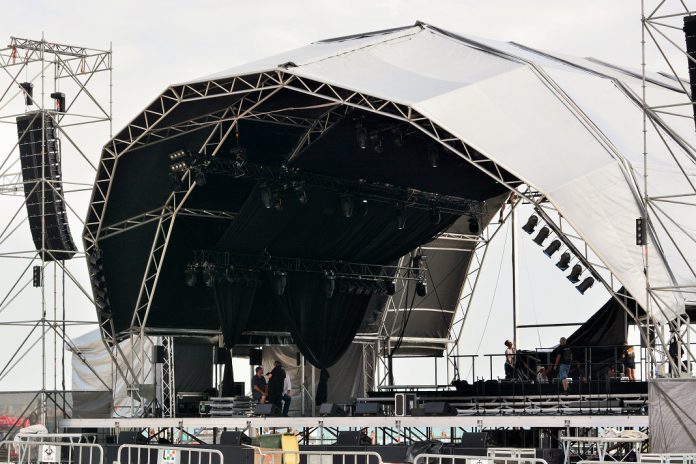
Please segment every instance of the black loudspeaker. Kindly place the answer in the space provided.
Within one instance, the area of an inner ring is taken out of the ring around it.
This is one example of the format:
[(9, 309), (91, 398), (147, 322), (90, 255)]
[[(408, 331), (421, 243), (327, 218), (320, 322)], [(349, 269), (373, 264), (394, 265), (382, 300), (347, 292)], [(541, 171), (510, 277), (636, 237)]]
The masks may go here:
[(259, 416), (279, 416), (281, 411), (276, 405), (269, 403), (263, 404), (257, 404), (254, 410), (254, 415)]
[(344, 416), (345, 414), (344, 410), (340, 408), (340, 407), (333, 403), (322, 403), (320, 407), (319, 414), (321, 416)]
[(339, 431), (335, 445), (342, 446), (356, 446), (361, 444), (361, 431)]
[(262, 350), (260, 349), (253, 349), (249, 351), (249, 362), (250, 366), (258, 366), (262, 364), (263, 360), (262, 354)]
[(221, 445), (252, 445), (252, 440), (246, 434), (240, 431), (225, 431), (221, 433), (219, 443)]
[(54, 120), (48, 112), (35, 112), (16, 117), (19, 143), (18, 143), (26, 204), (30, 229), (35, 247), (38, 251), (51, 250), (43, 253), (43, 259), (49, 261), (71, 259), (77, 250), (70, 232), (67, 217), (62, 182), (60, 145)]
[(155, 363), (159, 364), (164, 363), (165, 359), (165, 353), (164, 346), (160, 345), (154, 345), (153, 350), (153, 358)]
[[(683, 19), (684, 23), (683, 28), (685, 35), (686, 47), (686, 51), (689, 58), (687, 58), (690, 84), (692, 96), (696, 94), (696, 64), (691, 60), (696, 58), (696, 16), (685, 16)], [(696, 120), (696, 106), (693, 107), (695, 122)]]
[(415, 394), (403, 393), (396, 393), (395, 396), (395, 408), (394, 408), (396, 416), (406, 416), (411, 414), (411, 410), (417, 406), (417, 399)]
[(562, 449), (558, 448), (544, 448), (536, 450), (536, 457), (540, 459), (544, 459), (548, 464), (562, 464), (564, 461), (564, 453)]
[(449, 403), (445, 402), (431, 402), (429, 403), (425, 403), (424, 408), (425, 415), (432, 416), (456, 416), (457, 412), (456, 408), (452, 407)]
[(140, 432), (134, 431), (124, 431), (118, 433), (118, 439), (117, 444), (147, 444), (148, 440)]
[(374, 402), (359, 402), (361, 403), (356, 403), (353, 416), (378, 416), (381, 412), (381, 404)]
[(461, 446), (464, 448), (487, 448), (487, 432), (471, 432), (469, 433), (463, 433), (461, 440)]

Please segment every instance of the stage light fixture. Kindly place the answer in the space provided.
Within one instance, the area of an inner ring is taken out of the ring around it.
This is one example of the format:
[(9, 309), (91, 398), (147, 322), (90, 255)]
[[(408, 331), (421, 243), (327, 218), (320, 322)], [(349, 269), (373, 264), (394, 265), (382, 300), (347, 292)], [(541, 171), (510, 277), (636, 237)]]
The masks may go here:
[(367, 129), (359, 122), (356, 126), (356, 137), (358, 145), (361, 149), (366, 149), (367, 147), (368, 136)]
[(436, 168), (439, 166), (439, 149), (437, 145), (435, 144), (429, 144), (427, 150), (430, 163), (431, 167)]
[(556, 265), (560, 270), (564, 271), (568, 269), (571, 258), (571, 256), (569, 252), (563, 252), (557, 264)]
[(548, 256), (548, 257), (552, 257), (552, 255), (560, 249), (561, 243), (559, 239), (556, 239), (551, 242), (551, 244), (544, 250), (544, 254)]
[(265, 184), (261, 184), (259, 188), (260, 197), (263, 205), (266, 209), (270, 209), (272, 206), (273, 195), (271, 189)]
[(324, 288), (324, 293), (326, 298), (330, 299), (333, 295), (335, 290), (336, 284), (336, 279), (334, 274), (331, 270), (325, 273)]
[(384, 149), (381, 136), (378, 134), (373, 134), (370, 138), (372, 149), (375, 153), (382, 153)]
[(201, 167), (197, 167), (195, 170), (194, 176), (194, 180), (197, 187), (202, 187), (206, 185), (207, 183), (207, 179), (205, 173)]
[(188, 163), (185, 161), (178, 161), (171, 164), (170, 165), (170, 172), (173, 173), (181, 173), (185, 172), (188, 168)]
[(173, 152), (169, 155), (170, 160), (172, 161), (176, 161), (186, 157), (189, 154), (185, 151), (186, 150), (180, 149)]
[(211, 288), (214, 286), (216, 277), (215, 272), (215, 268), (211, 265), (205, 265), (202, 271), (203, 282), (205, 286)]
[(185, 269), (184, 274), (185, 278), (185, 282), (189, 287), (193, 287), (197, 284), (198, 278), (196, 270), (193, 266), (189, 266)]
[(33, 266), (33, 287), (42, 287), (43, 283), (42, 274), (42, 267), (40, 266)]
[(575, 283), (579, 282), (579, 278), (582, 272), (582, 268), (579, 264), (575, 264), (572, 268), (570, 273), (567, 277), (567, 278), (571, 283)]
[(536, 237), (532, 240), (538, 245), (543, 247), (543, 242), (547, 239), (550, 233), (550, 229), (546, 226), (544, 226), (538, 233)]
[(228, 283), (233, 284), (237, 282), (237, 279), (235, 275), (234, 270), (232, 266), (230, 266), (225, 269), (224, 274), (225, 279)]
[(406, 212), (404, 207), (402, 204), (398, 204), (396, 214), (397, 212), (397, 229), (402, 231), (405, 227), (406, 223)]
[(595, 281), (596, 280), (592, 277), (586, 277), (580, 285), (576, 286), (576, 290), (577, 289), (579, 293), (584, 294), (588, 289), (592, 287)]
[(396, 292), (396, 284), (395, 280), (391, 279), (386, 281), (385, 282), (385, 288), (387, 295), (393, 296)]
[(400, 127), (396, 126), (394, 126), (391, 130), (392, 138), (394, 146), (398, 147), (402, 147), (404, 144), (404, 139), (403, 132)]
[(415, 289), (416, 294), (420, 297), (425, 297), (427, 294), (427, 285), (425, 281), (424, 280), (420, 280), (416, 282)]
[(230, 152), (231, 157), (234, 161), (234, 165), (237, 169), (243, 167), (247, 160), (246, 150), (242, 147), (237, 146), (231, 149)]
[(538, 223), (538, 217), (535, 215), (531, 215), (525, 225), (522, 228), (524, 231), (531, 235), (534, 231)]
[(478, 235), (480, 231), (480, 227), (479, 223), (478, 218), (474, 217), (470, 217), (468, 221), (469, 229), (470, 233), (474, 235)]
[(430, 212), (430, 218), (432, 223), (436, 225), (441, 223), (441, 213), (438, 207), (432, 206)]
[(367, 216), (367, 215), (369, 211), (369, 206), (368, 201), (367, 199), (363, 199), (358, 202), (358, 209), (359, 215), (364, 216), (362, 217)]
[(272, 280), (273, 286), (275, 292), (278, 296), (282, 296), (284, 294), (287, 284), (287, 273), (283, 271), (274, 271), (272, 276)]
[(345, 218), (349, 218), (353, 215), (354, 205), (354, 201), (352, 196), (346, 194), (342, 194), (340, 198), (341, 209)]
[(33, 101), (33, 84), (30, 82), (23, 82), (18, 85), (23, 89), (25, 96), (25, 105), (28, 106), (32, 105)]

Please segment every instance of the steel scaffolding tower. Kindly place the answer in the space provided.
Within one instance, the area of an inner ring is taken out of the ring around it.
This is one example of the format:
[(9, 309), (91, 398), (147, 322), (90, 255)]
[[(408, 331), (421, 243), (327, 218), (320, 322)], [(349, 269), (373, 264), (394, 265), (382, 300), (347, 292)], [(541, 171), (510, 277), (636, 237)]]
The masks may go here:
[[(95, 152), (112, 129), (112, 50), (101, 50), (30, 39), (11, 37), (8, 45), (0, 50), (0, 132), (3, 142), (0, 148), (0, 200), (3, 204), (0, 220), (0, 256), (3, 278), (0, 284), (0, 329), (11, 330), (10, 337), (17, 337), (17, 344), (0, 355), (0, 381), (11, 375), (25, 376), (40, 370), (41, 380), (37, 394), (18, 417), (28, 417), (33, 413), (40, 422), (49, 426), (49, 416), (68, 415), (70, 407), (66, 392), (64, 355), (66, 347), (85, 361), (73, 341), (74, 327), (94, 325), (92, 292), (84, 285), (87, 281), (84, 254), (76, 240), (77, 249), (65, 255), (48, 246), (47, 218), (49, 202), (60, 203), (64, 235), (69, 221), (77, 231), (86, 215), (87, 202), (83, 192), (90, 190), (96, 166)], [(28, 180), (24, 166), (20, 166), (20, 149), (29, 140), (41, 149), (31, 153), (41, 164), (38, 177)], [(29, 129), (18, 132), (14, 125), (28, 114), (39, 122), (34, 129), (37, 134), (29, 135)], [(26, 210), (34, 206), (40, 214), (33, 218), (40, 227), (33, 230), (33, 243)], [(38, 204), (34, 204), (27, 189), (38, 192)], [(112, 389), (111, 379), (101, 379), (105, 389)], [(87, 308), (83, 316), (74, 318), (80, 307)], [(38, 365), (33, 357), (38, 347), (41, 355)], [(39, 402), (38, 410), (32, 405), (37, 398)]]

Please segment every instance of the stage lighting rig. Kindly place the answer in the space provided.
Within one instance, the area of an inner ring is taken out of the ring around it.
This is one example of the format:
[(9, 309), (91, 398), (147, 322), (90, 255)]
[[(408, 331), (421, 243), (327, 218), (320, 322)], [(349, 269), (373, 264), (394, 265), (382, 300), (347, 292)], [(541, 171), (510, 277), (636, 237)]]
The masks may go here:
[(480, 231), (480, 226), (479, 221), (477, 217), (470, 217), (468, 220), (469, 230), (472, 235), (477, 235)]
[(561, 246), (561, 241), (558, 239), (556, 239), (551, 242), (551, 244), (544, 250), (544, 254), (550, 258), (553, 254), (559, 250)]
[(437, 168), (439, 165), (439, 148), (436, 144), (432, 143), (430, 144), (429, 144), (427, 149), (428, 157), (430, 164), (432, 168)]
[(392, 296), (396, 293), (396, 283), (394, 279), (390, 279), (385, 281), (385, 290), (387, 295)]
[(272, 273), (272, 280), (273, 288), (275, 292), (278, 296), (282, 296), (285, 292), (287, 284), (287, 272), (277, 270)]
[(198, 274), (195, 265), (190, 265), (185, 268), (184, 274), (185, 282), (188, 287), (193, 287), (197, 285), (198, 279)]
[(535, 215), (531, 215), (525, 225), (522, 228), (524, 231), (531, 235), (534, 231), (538, 223), (538, 217)]
[(205, 286), (211, 288), (215, 285), (216, 277), (216, 272), (215, 267), (209, 264), (205, 264), (202, 268), (202, 274), (203, 282)]
[(340, 203), (342, 212), (345, 218), (349, 218), (352, 217), (354, 209), (354, 201), (352, 196), (348, 194), (342, 194), (340, 197)]
[(582, 274), (582, 268), (580, 264), (575, 264), (572, 268), (570, 273), (567, 277), (567, 278), (570, 282), (575, 284), (575, 283), (579, 282), (580, 275)]
[(326, 271), (324, 278), (324, 291), (326, 298), (330, 299), (333, 295), (335, 290), (336, 284), (336, 277), (332, 271)]
[(419, 280), (416, 282), (415, 289), (416, 295), (420, 297), (425, 297), (427, 294), (427, 283), (423, 280)]
[(561, 257), (556, 265), (560, 270), (564, 271), (568, 269), (571, 258), (571, 254), (570, 253), (566, 251), (566, 252), (562, 253)]
[(550, 229), (546, 226), (544, 226), (538, 233), (536, 237), (532, 240), (538, 245), (543, 247), (543, 242), (547, 239), (550, 233)]
[(579, 293), (584, 294), (588, 289), (592, 287), (595, 281), (596, 280), (592, 277), (586, 277), (580, 285), (576, 286), (576, 290), (577, 289)]
[(396, 210), (397, 228), (398, 230), (402, 230), (405, 228), (406, 224), (406, 213), (404, 205), (402, 203), (398, 203), (396, 206)]

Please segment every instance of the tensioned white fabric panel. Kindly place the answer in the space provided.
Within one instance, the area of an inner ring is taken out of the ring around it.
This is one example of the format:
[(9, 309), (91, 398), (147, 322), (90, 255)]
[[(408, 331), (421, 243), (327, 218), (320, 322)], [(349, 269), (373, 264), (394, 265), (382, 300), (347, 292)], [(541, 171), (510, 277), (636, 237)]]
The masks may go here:
[[(590, 60), (537, 51), (517, 44), (465, 36), (456, 36), (424, 24), (408, 28), (318, 43), (201, 79), (195, 82), (272, 70), (289, 61), (296, 65), (283, 71), (411, 106), (546, 195), (629, 291), (645, 306), (645, 281), (642, 249), (635, 245), (635, 219), (640, 216), (640, 198), (642, 194), (642, 109), (614, 80), (618, 80), (635, 99), (642, 94), (642, 82), (635, 71), (616, 68)], [(660, 202), (651, 208), (657, 234), (648, 251), (650, 286), (696, 286), (696, 273), (690, 263), (696, 261), (696, 215), (692, 214), (694, 206)], [(681, 193), (694, 189), (671, 156), (681, 161), (692, 184), (696, 186), (696, 163), (667, 133), (648, 128), (648, 192), (651, 196)], [(677, 81), (650, 72), (647, 85), (650, 105), (669, 104), (685, 101)], [(690, 107), (669, 109), (679, 116), (661, 115), (687, 144), (696, 146)], [(676, 291), (661, 292), (666, 319), (684, 311), (684, 296)]]

